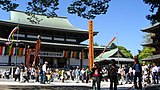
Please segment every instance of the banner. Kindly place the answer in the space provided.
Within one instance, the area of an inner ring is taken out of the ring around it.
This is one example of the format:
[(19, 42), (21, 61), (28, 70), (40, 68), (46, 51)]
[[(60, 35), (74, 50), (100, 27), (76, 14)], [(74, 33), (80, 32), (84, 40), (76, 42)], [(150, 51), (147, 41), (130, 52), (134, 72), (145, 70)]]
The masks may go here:
[(3, 53), (3, 46), (0, 46), (0, 55), (4, 54)]
[(39, 52), (39, 56), (48, 57), (63, 57), (63, 53), (61, 52), (41, 52), (43, 51)]
[(88, 59), (88, 52), (84, 52), (74, 51), (63, 51), (63, 57), (65, 58), (69, 58), (82, 59)]
[(71, 51), (71, 57), (69, 58), (75, 58), (75, 51)]
[(18, 56), (22, 56), (24, 52), (24, 48), (19, 48), (19, 52)]
[(12, 56), (13, 54), (13, 47), (11, 46), (9, 46), (9, 55)]
[(14, 28), (9, 35), (7, 41), (9, 42), (5, 43), (8, 45), (12, 43), (13, 39), (13, 34), (20, 28), (18, 26)]

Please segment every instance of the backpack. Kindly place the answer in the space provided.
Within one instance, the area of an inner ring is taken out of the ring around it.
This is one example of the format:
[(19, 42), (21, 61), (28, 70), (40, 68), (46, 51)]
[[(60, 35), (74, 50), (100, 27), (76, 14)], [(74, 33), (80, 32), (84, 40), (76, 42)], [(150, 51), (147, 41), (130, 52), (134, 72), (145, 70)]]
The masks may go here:
[(141, 65), (139, 64), (135, 64), (133, 70), (134, 68), (135, 72), (141, 72), (142, 70)]

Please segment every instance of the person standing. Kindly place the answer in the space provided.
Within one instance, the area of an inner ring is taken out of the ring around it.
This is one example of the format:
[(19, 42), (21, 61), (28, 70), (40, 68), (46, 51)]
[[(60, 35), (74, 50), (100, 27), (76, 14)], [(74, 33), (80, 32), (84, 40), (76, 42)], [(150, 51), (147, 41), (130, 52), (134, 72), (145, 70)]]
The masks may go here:
[(90, 71), (88, 66), (87, 66), (85, 74), (86, 74), (86, 83), (90, 82), (89, 81), (90, 75), (89, 76)]
[(157, 74), (159, 78), (160, 76), (160, 66), (158, 66), (158, 74)]
[(129, 68), (129, 84), (132, 84), (133, 80), (133, 70), (131, 66)]
[(36, 67), (35, 72), (35, 82), (39, 82), (39, 78), (40, 72), (39, 67)]
[(134, 58), (136, 62), (135, 63), (133, 66), (133, 68), (135, 71), (134, 79), (134, 83), (135, 89), (138, 89), (137, 83), (137, 79), (138, 77), (139, 85), (139, 89), (142, 89), (142, 68), (141, 64), (140, 64), (138, 59), (136, 55)]
[[(93, 72), (93, 78), (92, 76), (93, 81), (92, 84), (93, 90), (100, 90), (100, 85), (102, 77), (102, 74), (101, 69), (97, 63), (96, 62), (91, 70), (92, 74)], [(96, 86), (97, 86), (97, 87), (96, 88)]]
[(79, 83), (80, 77), (80, 68), (77, 66), (76, 70), (75, 70), (76, 82), (77, 83)]
[(14, 78), (16, 79), (13, 81), (16, 81), (18, 77), (18, 81), (20, 82), (20, 70), (19, 66), (17, 66), (14, 74), (16, 76)]
[(146, 83), (147, 75), (147, 71), (148, 67), (145, 63), (145, 61), (143, 61), (142, 64), (142, 81), (145, 85)]
[[(153, 85), (154, 84), (158, 84), (159, 83), (158, 80), (158, 68), (155, 63), (153, 63), (152, 72)], [(157, 81), (157, 82), (156, 83), (156, 81)]]
[(60, 77), (62, 81), (63, 83), (65, 79), (65, 72), (63, 68), (61, 72), (61, 77)]
[(5, 72), (6, 78), (9, 79), (9, 75), (10, 71), (8, 68)]
[(47, 63), (46, 61), (42, 67), (42, 79), (41, 77), (42, 81), (42, 84), (45, 84), (46, 78), (46, 74), (48, 61)]
[(129, 76), (128, 78), (129, 74), (129, 69), (127, 65), (126, 64), (124, 69), (125, 73), (125, 82), (126, 80), (125, 84), (127, 84), (129, 81)]
[(20, 67), (20, 82), (23, 82), (23, 74), (25, 70), (24, 64), (25, 63), (21, 62)]
[(105, 66), (104, 68), (103, 66), (102, 73), (103, 79), (104, 81), (108, 81), (108, 71)]
[(70, 72), (70, 76), (72, 81), (74, 81), (75, 74), (75, 70), (73, 69), (71, 69)]
[(80, 71), (81, 77), (82, 83), (83, 83), (86, 77), (85, 68), (82, 68), (81, 73)]
[(116, 79), (118, 79), (117, 75), (118, 69), (118, 65), (117, 67), (116, 62), (113, 58), (111, 61), (111, 65), (109, 66), (109, 70), (110, 84), (110, 90), (113, 90), (113, 82), (114, 84), (114, 90), (117, 90), (117, 86), (118, 80)]
[(122, 66), (122, 67), (118, 69), (118, 71), (120, 74), (120, 83), (122, 86), (125, 80), (124, 77), (125, 75), (124, 66)]

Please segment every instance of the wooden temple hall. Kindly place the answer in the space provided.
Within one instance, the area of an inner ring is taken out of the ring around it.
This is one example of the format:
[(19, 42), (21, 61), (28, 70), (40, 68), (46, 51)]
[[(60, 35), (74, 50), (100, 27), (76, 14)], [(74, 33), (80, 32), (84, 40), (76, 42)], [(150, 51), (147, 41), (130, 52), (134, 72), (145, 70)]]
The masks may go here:
[[(80, 65), (81, 66), (88, 66), (89, 62), (88, 57), (88, 45), (80, 43), (88, 39), (88, 30), (84, 30), (73, 26), (68, 20), (66, 17), (61, 17), (47, 18), (46, 16), (40, 15), (36, 15), (36, 17), (41, 21), (37, 24), (33, 23), (35, 22), (31, 22), (26, 18), (30, 17), (24, 13), (26, 12), (16, 11), (11, 11), (11, 15), (10, 20), (0, 20), (0, 66), (13, 66), (18, 65), (22, 62), (29, 66), (31, 66), (33, 62), (34, 58), (37, 36), (40, 35), (41, 44), (40, 48), (39, 53), (36, 59), (36, 64), (37, 66), (39, 62), (43, 64), (46, 60), (48, 62), (50, 67), (64, 68), (64, 67)], [(12, 31), (17, 25), (19, 29), (15, 32), (14, 33), (11, 38), (11, 43), (10, 45), (6, 45), (6, 43), (8, 39), (8, 37)], [(94, 47), (95, 52), (100, 52), (104, 49), (100, 47)], [(98, 34), (98, 32), (94, 32), (94, 36)]]

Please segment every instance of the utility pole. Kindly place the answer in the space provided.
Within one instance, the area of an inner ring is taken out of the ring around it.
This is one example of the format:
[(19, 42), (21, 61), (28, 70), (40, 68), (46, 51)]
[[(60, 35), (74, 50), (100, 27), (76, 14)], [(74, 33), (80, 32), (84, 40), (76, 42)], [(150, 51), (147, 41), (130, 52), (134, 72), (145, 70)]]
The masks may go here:
[(16, 40), (17, 38), (16, 47), (16, 56), (15, 67), (17, 66), (17, 61), (18, 57), (17, 59), (18, 51), (18, 45), (19, 47), (18, 42), (19, 29), (19, 25), (20, 19), (18, 19), (18, 27), (17, 25), (18, 29), (17, 32), (17, 36)]

